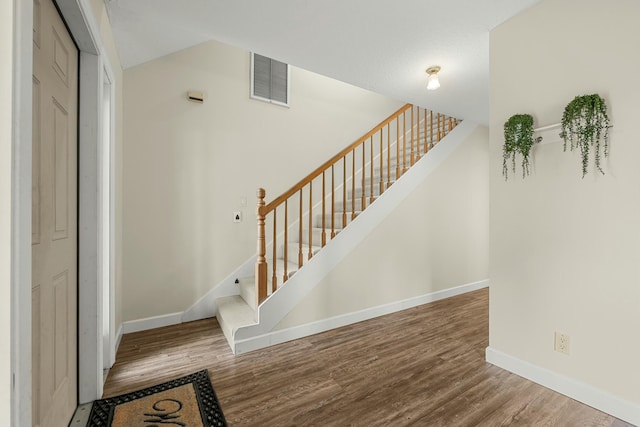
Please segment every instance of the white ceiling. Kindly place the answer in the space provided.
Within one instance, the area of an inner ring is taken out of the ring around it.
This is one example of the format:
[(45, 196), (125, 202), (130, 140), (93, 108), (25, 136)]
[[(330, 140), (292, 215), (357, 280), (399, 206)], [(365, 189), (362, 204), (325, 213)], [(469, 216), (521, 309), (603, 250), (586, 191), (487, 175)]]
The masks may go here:
[[(461, 118), (489, 124), (489, 30), (534, 4), (540, 0), (178, 0), (105, 0), (123, 67), (127, 68), (212, 39), (242, 48), (406, 102), (410, 102)], [(426, 91), (426, 67), (440, 65), (441, 88), (435, 91)]]

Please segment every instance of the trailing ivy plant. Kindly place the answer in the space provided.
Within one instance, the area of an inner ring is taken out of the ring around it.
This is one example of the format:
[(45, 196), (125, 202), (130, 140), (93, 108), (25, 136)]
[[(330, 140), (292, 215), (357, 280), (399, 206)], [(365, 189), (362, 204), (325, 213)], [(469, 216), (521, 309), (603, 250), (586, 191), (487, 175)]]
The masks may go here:
[(589, 152), (593, 149), (595, 167), (604, 175), (601, 165), (601, 153), (608, 158), (609, 144), (609, 133), (610, 123), (605, 102), (598, 94), (576, 96), (565, 108), (561, 123), (562, 130), (560, 136), (564, 141), (563, 148), (565, 152), (569, 142), (571, 152), (576, 148), (580, 148), (582, 163), (582, 178), (588, 173)]
[(509, 163), (514, 174), (516, 170), (516, 159), (517, 155), (522, 155), (522, 170), (523, 178), (529, 174), (529, 163), (530, 153), (535, 141), (533, 137), (533, 125), (534, 121), (532, 116), (528, 114), (517, 114), (510, 117), (504, 124), (504, 134), (505, 142), (503, 148), (503, 174), (506, 181), (508, 177)]

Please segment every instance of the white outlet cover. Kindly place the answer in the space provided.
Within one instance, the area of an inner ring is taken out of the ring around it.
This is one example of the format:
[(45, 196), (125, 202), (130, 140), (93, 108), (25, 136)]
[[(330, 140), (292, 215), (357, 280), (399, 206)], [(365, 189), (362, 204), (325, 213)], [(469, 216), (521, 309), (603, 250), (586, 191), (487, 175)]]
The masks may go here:
[(570, 338), (568, 334), (564, 334), (559, 332), (555, 332), (554, 337), (555, 338), (554, 349), (555, 351), (569, 355), (570, 353)]
[(242, 220), (242, 212), (240, 211), (234, 211), (233, 214), (233, 222), (236, 223), (240, 223)]

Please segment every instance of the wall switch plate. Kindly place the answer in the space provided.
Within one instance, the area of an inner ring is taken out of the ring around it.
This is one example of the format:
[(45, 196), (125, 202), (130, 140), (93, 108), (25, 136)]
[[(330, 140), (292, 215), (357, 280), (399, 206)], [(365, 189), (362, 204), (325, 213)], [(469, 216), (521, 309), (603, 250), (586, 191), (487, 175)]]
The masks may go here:
[(233, 214), (233, 222), (236, 223), (240, 223), (242, 220), (242, 212), (240, 211), (234, 211)]
[(555, 338), (554, 349), (555, 351), (569, 355), (570, 353), (570, 340), (569, 335), (558, 332), (555, 332)]

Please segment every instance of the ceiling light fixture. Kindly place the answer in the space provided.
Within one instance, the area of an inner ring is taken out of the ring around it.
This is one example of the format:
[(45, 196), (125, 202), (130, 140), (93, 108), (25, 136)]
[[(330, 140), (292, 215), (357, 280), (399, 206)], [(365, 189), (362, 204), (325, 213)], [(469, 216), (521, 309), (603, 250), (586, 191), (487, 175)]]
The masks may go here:
[(430, 90), (435, 90), (439, 88), (440, 84), (438, 76), (438, 72), (440, 71), (441, 67), (439, 66), (432, 66), (427, 69), (426, 72), (428, 74), (428, 78), (427, 89)]

